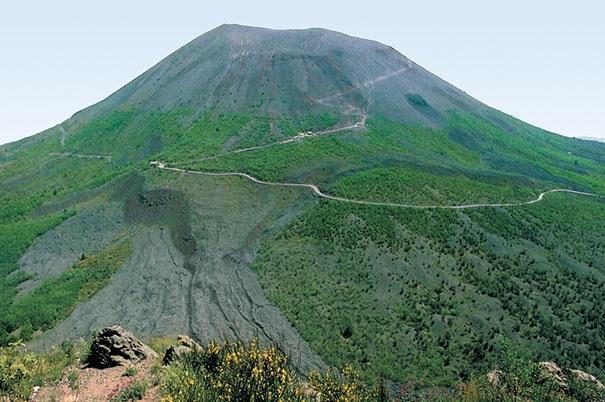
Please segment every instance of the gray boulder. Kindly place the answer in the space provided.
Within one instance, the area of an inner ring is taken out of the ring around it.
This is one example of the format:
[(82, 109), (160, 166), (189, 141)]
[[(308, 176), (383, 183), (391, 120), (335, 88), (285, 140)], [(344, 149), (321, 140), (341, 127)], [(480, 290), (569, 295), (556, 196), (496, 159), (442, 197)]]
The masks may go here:
[(175, 361), (179, 359), (185, 354), (190, 352), (193, 350), (202, 348), (199, 344), (189, 337), (184, 335), (177, 336), (177, 344), (171, 346), (167, 349), (163, 359), (163, 364), (168, 365)]
[(144, 344), (131, 333), (118, 326), (113, 326), (101, 329), (94, 338), (91, 346), (91, 350), (88, 359), (88, 365), (92, 367), (103, 368), (128, 365), (142, 361), (152, 357), (157, 357), (157, 355), (151, 348)]

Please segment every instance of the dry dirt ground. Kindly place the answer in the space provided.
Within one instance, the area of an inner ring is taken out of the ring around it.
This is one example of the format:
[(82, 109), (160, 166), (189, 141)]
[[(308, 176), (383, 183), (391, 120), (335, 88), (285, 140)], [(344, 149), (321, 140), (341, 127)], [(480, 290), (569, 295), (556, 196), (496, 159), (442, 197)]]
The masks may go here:
[[(66, 370), (62, 379), (55, 386), (44, 386), (32, 395), (30, 401), (41, 402), (93, 402), (110, 401), (118, 396), (121, 391), (137, 380), (144, 380), (148, 386), (142, 401), (159, 401), (159, 388), (154, 382), (152, 370), (155, 360), (149, 359), (143, 362), (131, 365), (136, 371), (135, 376), (123, 376), (128, 367), (115, 367), (104, 369), (77, 367)], [(74, 375), (69, 373), (77, 373), (77, 380), (73, 381)]]

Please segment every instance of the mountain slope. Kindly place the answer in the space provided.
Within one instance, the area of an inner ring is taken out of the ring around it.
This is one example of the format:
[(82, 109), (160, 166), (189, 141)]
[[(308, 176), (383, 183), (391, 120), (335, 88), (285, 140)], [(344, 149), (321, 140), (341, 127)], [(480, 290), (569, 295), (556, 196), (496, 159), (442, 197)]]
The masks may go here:
[[(383, 376), (395, 382), (416, 381), (449, 384), (492, 366), (501, 340), (508, 339), (533, 360), (560, 358), (562, 363), (602, 375), (605, 367), (602, 292), (605, 287), (605, 229), (598, 223), (604, 212), (605, 178), (605, 144), (562, 137), (531, 126), (484, 105), (425, 70), (386, 45), (320, 29), (281, 31), (226, 25), (200, 36), (100, 103), (83, 110), (61, 124), (35, 136), (0, 147), (0, 309), (0, 343), (24, 337), (40, 348), (89, 333), (94, 328), (120, 323), (141, 336), (187, 333), (203, 341), (229, 336), (277, 343), (292, 355), (299, 370), (350, 363), (359, 367), (367, 378)], [(244, 178), (198, 175), (158, 169), (148, 163), (159, 160), (169, 166), (203, 173), (236, 172), (274, 183), (307, 183), (336, 198), (414, 205), (515, 204), (535, 199), (544, 191), (559, 188), (595, 193), (595, 197), (551, 192), (532, 205), (461, 210), (421, 210), (374, 205), (358, 205), (313, 197), (310, 187), (270, 187)]]
[[(231, 25), (224, 25), (201, 36), (178, 50), (105, 100), (80, 112), (54, 130), (50, 136), (61, 139), (62, 149), (74, 151), (102, 151), (115, 157), (144, 158), (167, 145), (161, 132), (167, 125), (179, 127), (185, 126), (205, 112), (221, 115), (246, 115), (259, 116), (278, 121), (285, 116), (289, 120), (311, 120), (311, 128), (317, 128), (317, 117), (328, 114), (340, 121), (358, 121), (368, 114), (380, 114), (404, 123), (436, 126), (444, 124), (447, 110), (454, 108), (480, 112), (486, 108), (462, 92), (431, 74), (388, 46), (320, 29), (280, 31)], [(270, 129), (273, 135), (287, 135), (293, 133), (278, 126)]]

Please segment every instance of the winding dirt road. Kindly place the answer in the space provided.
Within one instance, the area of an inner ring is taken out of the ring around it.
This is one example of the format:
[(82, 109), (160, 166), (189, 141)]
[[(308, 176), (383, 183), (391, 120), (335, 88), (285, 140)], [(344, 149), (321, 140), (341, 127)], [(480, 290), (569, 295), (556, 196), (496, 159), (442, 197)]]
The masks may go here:
[[(456, 210), (491, 207), (516, 207), (534, 204), (542, 201), (545, 195), (557, 192), (574, 194), (595, 197), (603, 197), (597, 194), (567, 189), (558, 188), (545, 191), (539, 194), (537, 198), (527, 201), (511, 203), (485, 203), (454, 205), (422, 205), (388, 202), (382, 202), (358, 200), (335, 196), (324, 193), (314, 184), (304, 183), (271, 182), (262, 180), (243, 172), (213, 172), (189, 170), (181, 168), (167, 166), (165, 162), (153, 161), (149, 164), (163, 170), (172, 172), (219, 177), (227, 177), (231, 176), (244, 178), (254, 183), (261, 185), (280, 187), (292, 187), (310, 189), (315, 196), (334, 201), (363, 205), (423, 209), (449, 209)], [(175, 164), (182, 164), (212, 160), (226, 156), (268, 148), (304, 140), (309, 138), (332, 134), (345, 131), (366, 129), (367, 113), (354, 107), (361, 120), (353, 124), (336, 127), (322, 131), (301, 133), (288, 139), (268, 144), (239, 149), (211, 156), (191, 160), (171, 162)], [(399, 69), (367, 81), (358, 83), (346, 91), (315, 100), (316, 102), (326, 105), (331, 105), (330, 100), (345, 96), (364, 87), (372, 87), (377, 83), (383, 81), (413, 68), (412, 63), (408, 61), (408, 65)], [(101, 155), (85, 155), (66, 152), (67, 153), (54, 153), (50, 155), (63, 157), (68, 156), (90, 159), (105, 159), (111, 162), (111, 156)], [(60, 125), (62, 132), (61, 145), (64, 144), (65, 131)]]
[[(360, 120), (355, 123), (336, 127), (322, 131), (301, 133), (285, 140), (275, 142), (268, 144), (239, 149), (216, 155), (184, 161), (179, 161), (174, 163), (181, 164), (212, 160), (229, 155), (233, 155), (245, 152), (268, 148), (298, 141), (313, 137), (328, 135), (344, 131), (365, 129), (368, 116), (366, 112), (354, 106), (349, 105), (350, 110), (344, 115), (357, 115)], [(408, 61), (408, 65), (405, 67), (354, 85), (346, 91), (315, 100), (317, 102), (329, 106), (334, 106), (329, 101), (337, 98), (342, 97), (359, 90), (364, 87), (371, 87), (380, 82), (400, 74), (413, 68), (412, 62)]]
[(83, 154), (67, 152), (60, 153), (53, 152), (49, 153), (50, 156), (61, 157), (74, 157), (84, 159), (98, 159), (105, 160), (109, 162), (113, 161), (112, 160), (112, 157), (108, 155), (88, 154)]
[(288, 139), (263, 145), (238, 149), (220, 154), (215, 155), (191, 160), (174, 162), (178, 164), (182, 164), (212, 160), (229, 155), (233, 155), (256, 150), (268, 148), (279, 145), (281, 145), (304, 140), (308, 138), (328, 135), (344, 131), (353, 130), (364, 129), (366, 124), (366, 117), (364, 116), (361, 121), (353, 124), (331, 128), (326, 130), (314, 132), (300, 133)]
[(539, 194), (537, 198), (532, 200), (514, 203), (486, 203), (455, 205), (420, 205), (386, 202), (380, 202), (357, 200), (325, 194), (315, 184), (299, 183), (288, 183), (263, 181), (248, 174), (240, 172), (209, 172), (190, 170), (166, 166), (165, 162), (151, 161), (151, 165), (163, 170), (180, 173), (201, 175), (217, 177), (227, 177), (232, 176), (245, 178), (257, 184), (270, 186), (283, 187), (293, 187), (310, 189), (315, 196), (326, 199), (336, 201), (363, 205), (395, 207), (419, 209), (450, 209), (457, 210), (490, 207), (516, 207), (534, 204), (543, 200), (545, 195), (550, 193), (561, 192), (596, 197), (601, 197), (596, 194), (566, 189), (553, 189), (545, 191)]
[(366, 81), (357, 83), (355, 84), (345, 91), (330, 95), (323, 98), (316, 99), (316, 102), (323, 104), (329, 104), (330, 100), (342, 97), (348, 95), (361, 89), (365, 87), (372, 87), (378, 83), (385, 80), (409, 70), (410, 70), (414, 67), (409, 59), (407, 65), (404, 67)]

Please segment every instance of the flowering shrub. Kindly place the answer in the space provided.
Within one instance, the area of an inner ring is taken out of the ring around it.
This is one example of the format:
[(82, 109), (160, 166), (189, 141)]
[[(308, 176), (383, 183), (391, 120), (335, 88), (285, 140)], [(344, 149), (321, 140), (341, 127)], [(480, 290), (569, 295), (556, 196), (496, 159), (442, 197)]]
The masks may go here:
[(237, 402), (241, 401), (260, 402), (295, 402), (304, 400), (294, 373), (289, 367), (288, 357), (276, 347), (260, 348), (255, 340), (248, 344), (226, 340), (223, 344), (212, 343), (184, 355), (164, 371), (162, 382), (163, 402), (214, 401)]
[(18, 400), (25, 399), (29, 396), (29, 389), (33, 371), (35, 368), (36, 358), (33, 354), (20, 352), (18, 345), (0, 349), (0, 396), (7, 396)]
[(32, 392), (32, 387), (54, 382), (60, 379), (65, 367), (81, 359), (87, 348), (86, 343), (70, 343), (62, 345), (58, 348), (53, 348), (48, 354), (38, 355), (31, 352), (22, 343), (18, 342), (5, 347), (0, 347), (0, 401), (7, 400), (14, 401), (27, 400)]
[(310, 375), (310, 384), (321, 396), (321, 402), (360, 402), (373, 401), (377, 400), (377, 395), (369, 389), (364, 387), (358, 373), (350, 366), (345, 366), (340, 372), (333, 370), (328, 370), (323, 373), (313, 371)]

